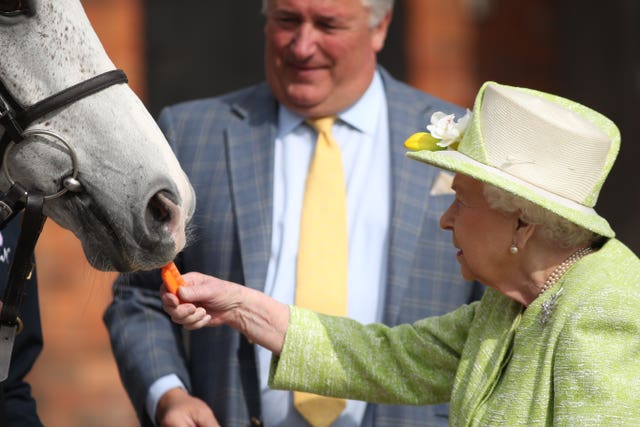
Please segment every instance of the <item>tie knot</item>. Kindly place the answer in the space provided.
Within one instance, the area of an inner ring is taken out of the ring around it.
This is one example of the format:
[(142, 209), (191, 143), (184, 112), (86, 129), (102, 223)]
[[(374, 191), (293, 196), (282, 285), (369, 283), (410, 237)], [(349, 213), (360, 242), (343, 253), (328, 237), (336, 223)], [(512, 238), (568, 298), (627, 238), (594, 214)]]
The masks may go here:
[(324, 117), (313, 119), (308, 119), (305, 121), (317, 131), (317, 132), (327, 134), (331, 134), (332, 127), (336, 119), (335, 116), (327, 116), (329, 117)]

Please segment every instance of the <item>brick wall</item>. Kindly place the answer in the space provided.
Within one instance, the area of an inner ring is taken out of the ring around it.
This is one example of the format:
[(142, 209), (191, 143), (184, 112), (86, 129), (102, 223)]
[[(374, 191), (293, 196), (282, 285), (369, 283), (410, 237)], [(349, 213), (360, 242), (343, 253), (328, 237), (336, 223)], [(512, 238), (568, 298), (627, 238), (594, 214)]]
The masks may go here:
[(551, 0), (521, 0), (516, 2), (501, 0), (405, 0), (407, 7), (405, 27), (406, 31), (407, 79), (410, 84), (444, 99), (470, 108), (479, 87), (486, 79), (508, 84), (520, 84), (543, 89), (551, 89), (554, 28), (554, 16)]
[(39, 293), (44, 341), (44, 349), (28, 379), (32, 386), (39, 414), (44, 424), (49, 427), (82, 427), (137, 426), (132, 408), (121, 385), (101, 317), (110, 299), (110, 285), (114, 273), (102, 273), (91, 268), (84, 257), (79, 241), (72, 234), (48, 220), (36, 249), (36, 256), (39, 279)]

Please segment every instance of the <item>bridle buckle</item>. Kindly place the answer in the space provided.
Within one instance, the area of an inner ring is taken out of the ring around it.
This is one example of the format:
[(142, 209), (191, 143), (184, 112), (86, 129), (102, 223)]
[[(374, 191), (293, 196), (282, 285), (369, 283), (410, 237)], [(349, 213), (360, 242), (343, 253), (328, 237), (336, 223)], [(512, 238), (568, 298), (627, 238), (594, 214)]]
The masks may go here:
[(27, 192), (19, 183), (14, 183), (6, 193), (0, 193), (0, 229), (3, 229), (7, 223), (13, 219), (25, 206), (25, 202), (27, 197)]

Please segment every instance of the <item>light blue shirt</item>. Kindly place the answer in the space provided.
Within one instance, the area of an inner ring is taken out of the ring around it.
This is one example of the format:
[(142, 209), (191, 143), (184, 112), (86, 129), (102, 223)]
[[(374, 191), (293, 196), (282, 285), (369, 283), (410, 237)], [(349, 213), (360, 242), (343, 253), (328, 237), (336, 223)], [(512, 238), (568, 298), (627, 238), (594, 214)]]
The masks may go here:
[[(387, 272), (388, 234), (391, 210), (389, 125), (386, 98), (381, 77), (377, 71), (369, 88), (354, 105), (340, 113), (333, 127), (333, 136), (341, 147), (347, 188), (347, 218), (349, 241), (348, 280), (348, 316), (364, 323), (381, 322)], [(293, 113), (280, 104), (278, 119), (278, 131), (275, 143), (273, 216), (271, 250), (264, 293), (284, 303), (290, 304), (294, 302), (296, 268), (301, 210), (307, 172), (314, 151), (317, 132), (304, 123), (304, 118)], [(284, 427), (307, 426), (292, 405), (292, 392), (268, 389), (267, 382), (271, 352), (257, 345), (258, 366), (262, 398), (263, 421), (267, 427)], [(185, 387), (175, 374), (159, 378), (151, 387), (147, 397), (147, 410), (154, 422), (158, 399), (172, 387)], [(331, 427), (351, 427), (360, 426), (366, 410), (366, 402), (347, 401), (346, 409)]]
[[(368, 90), (354, 105), (339, 114), (333, 129), (333, 135), (341, 148), (347, 188), (347, 220), (349, 240), (348, 281), (348, 316), (364, 323), (381, 322), (386, 278), (390, 209), (390, 151), (387, 106), (382, 80), (377, 72)], [(293, 304), (295, 295), (296, 262), (298, 249), (300, 219), (307, 172), (314, 152), (317, 133), (299, 117), (281, 105), (279, 111), (278, 132), (275, 144), (273, 220), (270, 261), (268, 268), (265, 293), (284, 303)], [(262, 405), (263, 419), (266, 426), (306, 426), (292, 405), (292, 392), (268, 389), (267, 383), (271, 353), (258, 345), (259, 374), (262, 393)], [(360, 426), (366, 407), (366, 402), (348, 401), (345, 410), (332, 427)]]

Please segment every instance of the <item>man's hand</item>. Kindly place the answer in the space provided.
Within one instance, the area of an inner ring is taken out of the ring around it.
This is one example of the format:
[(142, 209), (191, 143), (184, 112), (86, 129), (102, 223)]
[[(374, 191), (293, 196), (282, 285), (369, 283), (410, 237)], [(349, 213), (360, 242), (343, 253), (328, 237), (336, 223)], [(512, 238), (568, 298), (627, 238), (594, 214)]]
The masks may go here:
[(186, 390), (182, 388), (173, 388), (165, 393), (159, 400), (156, 413), (157, 425), (161, 427), (220, 427), (210, 407), (203, 401), (188, 394)]

